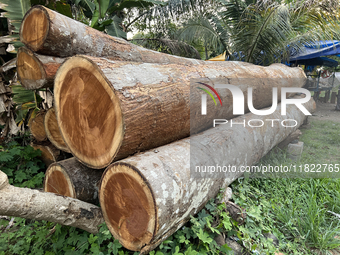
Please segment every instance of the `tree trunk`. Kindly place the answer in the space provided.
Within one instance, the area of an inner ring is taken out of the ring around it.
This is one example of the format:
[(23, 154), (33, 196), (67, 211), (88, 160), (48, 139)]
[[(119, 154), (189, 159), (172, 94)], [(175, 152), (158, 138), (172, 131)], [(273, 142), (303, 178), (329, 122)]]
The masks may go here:
[(43, 192), (36, 190), (25, 188), (20, 188), (9, 185), (7, 175), (0, 170), (0, 215), (19, 217), (28, 219), (43, 220), (54, 222), (64, 225), (76, 227), (87, 231), (91, 233), (96, 233), (99, 231), (98, 226), (104, 222), (100, 208), (94, 205), (75, 199), (50, 193)]
[(17, 66), (18, 78), (23, 86), (27, 89), (33, 90), (48, 87), (53, 87), (54, 83), (54, 77), (59, 67), (65, 60), (65, 59), (55, 57), (39, 55), (34, 53), (30, 50), (24, 47), (20, 47), (18, 51), (17, 56)]
[(45, 163), (46, 167), (47, 167), (51, 164), (61, 159), (62, 157), (61, 153), (60, 155), (60, 150), (59, 150), (53, 146), (50, 142), (46, 142), (41, 144), (31, 143), (31, 146), (36, 150), (41, 150), (41, 158), (44, 163)]
[(87, 202), (95, 204), (99, 203), (98, 202), (98, 182), (99, 182), (103, 172), (103, 170), (95, 170), (87, 167), (78, 162), (75, 158), (72, 158), (54, 163), (49, 166), (46, 172), (44, 182), (44, 191), (58, 194), (78, 199)]
[(333, 104), (335, 104), (336, 100), (337, 93), (334, 91), (331, 93), (331, 99), (330, 103)]
[(28, 125), (29, 125), (30, 131), (32, 135), (36, 140), (40, 142), (48, 140), (47, 139), (47, 138), (44, 125), (44, 119), (46, 112), (47, 111), (42, 110), (37, 113), (37, 115), (32, 119), (31, 119)]
[(57, 121), (54, 108), (51, 108), (46, 112), (44, 120), (44, 125), (46, 133), (46, 135), (50, 142), (57, 148), (63, 151), (70, 153), (70, 151), (63, 139), (60, 132)]
[(175, 63), (190, 64), (197, 63), (197, 60), (184, 58), (170, 55), (146, 49), (130, 43), (120, 38), (110, 36), (77, 21), (42, 6), (33, 6), (26, 14), (23, 19), (20, 30), (20, 40), (30, 49), (41, 54), (50, 55), (61, 57), (67, 57), (79, 54), (83, 54), (101, 57), (108, 57), (113, 60), (131, 61), (157, 63)]
[(263, 67), (241, 62), (204, 62), (200, 65), (187, 66), (171, 64), (167, 65), (130, 62), (113, 62), (107, 59), (84, 56), (75, 56), (66, 61), (59, 69), (56, 75), (54, 93), (56, 115), (60, 130), (65, 142), (74, 156), (90, 168), (103, 168), (115, 159), (120, 159), (137, 152), (157, 147), (190, 135), (190, 113), (194, 118), (196, 125), (191, 127), (196, 133), (210, 127), (213, 119), (218, 113), (224, 118), (233, 118), (232, 107), (232, 96), (228, 90), (219, 90), (223, 103), (223, 107), (215, 107), (213, 100), (208, 100), (209, 117), (201, 118), (201, 90), (195, 88), (201, 84), (191, 82), (193, 78), (197, 79), (204, 78), (207, 83), (211, 83), (209, 78), (219, 77), (223, 82), (238, 85), (244, 92), (248, 88), (237, 78), (247, 78), (253, 88), (254, 106), (257, 110), (269, 106), (272, 102), (272, 87), (278, 87), (279, 93), (281, 87), (303, 87), (306, 78), (301, 68), (292, 68), (279, 64)]
[(337, 102), (335, 110), (340, 111), (340, 88), (339, 88), (337, 96)]
[[(99, 191), (100, 203), (105, 221), (112, 234), (125, 248), (136, 251), (148, 252), (156, 247), (189, 220), (191, 215), (198, 213), (204, 206), (209, 199), (215, 197), (220, 189), (230, 184), (242, 175), (241, 166), (251, 166), (257, 162), (275, 146), (298, 128), (303, 122), (305, 115), (294, 105), (288, 105), (287, 110), (287, 116), (280, 115), (280, 107), (272, 114), (265, 116), (259, 116), (250, 113), (238, 118), (233, 119), (236, 123), (253, 119), (279, 119), (280, 122), (286, 119), (294, 119), (298, 124), (294, 127), (286, 127), (279, 125), (272, 127), (270, 122), (259, 128), (239, 127), (223, 125), (205, 131), (199, 134), (132, 157), (111, 164), (105, 171), (102, 178)], [(236, 166), (238, 171), (232, 171), (212, 174), (195, 172), (196, 166), (204, 166)], [(305, 106), (310, 111), (315, 110), (315, 103), (312, 98)]]

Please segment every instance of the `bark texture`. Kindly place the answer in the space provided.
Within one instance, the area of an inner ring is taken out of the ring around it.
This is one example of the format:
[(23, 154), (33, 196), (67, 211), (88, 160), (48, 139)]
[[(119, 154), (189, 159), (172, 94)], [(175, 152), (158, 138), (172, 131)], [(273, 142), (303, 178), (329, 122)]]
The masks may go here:
[(57, 148), (63, 151), (70, 153), (69, 149), (65, 143), (61, 135), (58, 125), (54, 108), (50, 108), (46, 113), (44, 119), (44, 124), (46, 135), (50, 142)]
[(41, 54), (50, 55), (61, 57), (66, 57), (78, 54), (83, 54), (100, 57), (108, 57), (113, 60), (133, 61), (155, 63), (173, 63), (192, 64), (198, 62), (194, 59), (188, 59), (170, 55), (146, 49), (130, 43), (120, 38), (110, 36), (77, 21), (42, 6), (34, 6), (25, 14), (20, 30), (20, 40), (30, 49)]
[(98, 202), (98, 184), (104, 170), (92, 169), (87, 167), (80, 163), (74, 158), (70, 158), (65, 160), (54, 163), (49, 166), (46, 172), (44, 182), (44, 191), (58, 194), (78, 199), (87, 202), (95, 204), (99, 203)]
[[(115, 238), (119, 240), (123, 246), (128, 249), (146, 253), (155, 248), (178, 229), (195, 214), (201, 210), (209, 199), (215, 197), (221, 188), (231, 183), (243, 174), (239, 167), (244, 166), (251, 166), (257, 162), (276, 145), (297, 129), (304, 122), (305, 116), (295, 105), (288, 105), (286, 117), (280, 114), (280, 105), (274, 113), (267, 116), (261, 116), (249, 114), (233, 119), (236, 122), (248, 121), (252, 119), (278, 119), (282, 121), (293, 118), (298, 124), (294, 127), (285, 127), (279, 124), (272, 127), (271, 123), (266, 122), (262, 127), (255, 128), (223, 125), (205, 131), (197, 135), (158, 148), (111, 164), (105, 171), (102, 178), (99, 193), (100, 202), (106, 224)], [(195, 171), (197, 166), (210, 166), (236, 166), (238, 171), (207, 173)], [(303, 105), (311, 112), (315, 109), (315, 103), (312, 99)]]
[(24, 88), (32, 90), (49, 87), (53, 87), (54, 83), (54, 78), (58, 68), (66, 59), (49, 56), (39, 55), (34, 53), (30, 50), (24, 47), (23, 47), (18, 50), (17, 57), (17, 64), (18, 78)]
[(76, 227), (87, 231), (91, 233), (96, 233), (99, 231), (98, 226), (104, 222), (100, 208), (94, 205), (75, 199), (54, 194), (26, 188), (20, 188), (9, 185), (7, 175), (0, 170), (0, 215), (19, 217), (29, 219), (44, 220), (58, 223), (64, 225)]
[[(98, 58), (86, 56), (76, 56), (67, 60), (58, 70), (55, 82), (55, 106), (58, 124), (63, 138), (73, 155), (86, 165), (93, 168), (103, 168), (115, 159), (120, 159), (137, 152), (157, 147), (188, 136), (190, 132), (190, 114), (196, 126), (191, 126), (192, 130), (199, 132), (211, 127), (211, 119), (201, 117), (201, 99), (202, 91), (196, 88), (199, 84), (190, 81), (204, 79), (208, 84), (212, 85), (209, 79), (220, 78), (224, 83), (237, 85), (243, 91), (247, 91), (247, 87), (253, 87), (253, 100), (255, 109), (261, 109), (272, 104), (272, 87), (277, 87), (279, 92), (281, 87), (303, 87), (306, 78), (302, 68), (292, 68), (279, 64), (263, 67), (241, 62), (203, 62), (199, 65), (156, 64), (129, 62), (116, 62), (103, 58)], [(221, 90), (217, 89), (223, 102), (223, 107), (215, 107), (213, 100), (208, 100), (209, 117), (214, 118), (218, 112), (222, 118), (232, 118), (232, 94), (226, 89)], [(242, 80), (248, 78), (249, 86), (245, 85)]]
[(37, 114), (34, 118), (30, 120), (29, 125), (30, 130), (32, 135), (36, 140), (40, 142), (48, 140), (47, 139), (47, 138), (44, 125), (44, 119), (46, 112), (47, 111), (42, 110), (37, 113)]

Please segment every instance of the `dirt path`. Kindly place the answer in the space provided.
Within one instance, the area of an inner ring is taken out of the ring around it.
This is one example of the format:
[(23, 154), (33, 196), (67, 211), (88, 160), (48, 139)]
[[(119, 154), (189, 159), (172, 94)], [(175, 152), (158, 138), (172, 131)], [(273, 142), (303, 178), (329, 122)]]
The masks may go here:
[(315, 113), (313, 113), (313, 115), (309, 117), (311, 121), (312, 120), (330, 120), (336, 122), (340, 122), (340, 111), (335, 111), (335, 104), (319, 102), (316, 102), (317, 108)]

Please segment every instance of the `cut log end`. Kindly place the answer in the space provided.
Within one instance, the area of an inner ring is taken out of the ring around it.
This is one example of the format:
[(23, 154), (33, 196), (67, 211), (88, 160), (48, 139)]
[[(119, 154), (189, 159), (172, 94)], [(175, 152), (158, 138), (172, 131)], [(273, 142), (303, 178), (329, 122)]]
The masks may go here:
[(38, 58), (34, 55), (34, 53), (26, 48), (23, 47), (18, 50), (17, 57), (17, 65), (18, 77), (21, 82), (22, 86), (26, 88), (27, 89), (36, 89), (44, 87), (45, 83), (46, 75), (45, 71), (41, 63)]
[(36, 150), (41, 150), (41, 158), (47, 167), (58, 160), (58, 158), (60, 155), (60, 151), (53, 146), (52, 144), (47, 145), (33, 144), (32, 142), (31, 146)]
[(35, 6), (28, 11), (24, 17), (20, 29), (20, 39), (27, 47), (36, 52), (42, 47), (48, 34), (49, 30), (49, 16), (47, 12), (43, 7), (39, 6)]
[(109, 166), (103, 175), (101, 182), (99, 197), (103, 215), (109, 229), (115, 238), (119, 240), (125, 248), (135, 251), (141, 250), (143, 246), (150, 243), (154, 235), (156, 227), (156, 210), (154, 198), (152, 191), (148, 184), (136, 168), (130, 165), (122, 163), (117, 163)]
[(29, 126), (31, 133), (36, 140), (40, 142), (47, 140), (47, 137), (44, 125), (44, 119), (46, 112), (47, 111), (41, 111), (37, 113), (37, 114), (34, 118), (30, 120), (29, 125)]
[(74, 198), (76, 198), (75, 193), (75, 191), (71, 181), (68, 175), (63, 169), (61, 166), (56, 163), (50, 165), (46, 172), (45, 176), (44, 185), (44, 191), (62, 195)]
[(70, 153), (70, 151), (64, 141), (61, 135), (58, 125), (54, 108), (50, 108), (46, 113), (45, 115), (44, 122), (45, 129), (47, 137), (54, 146), (63, 151)]
[(122, 114), (119, 101), (110, 83), (96, 65), (90, 60), (84, 57), (76, 56), (65, 62), (58, 70), (55, 81), (55, 106), (57, 119), (61, 133), (72, 154), (87, 166), (98, 169), (106, 167), (111, 163), (117, 152), (122, 142), (124, 133), (123, 128)]

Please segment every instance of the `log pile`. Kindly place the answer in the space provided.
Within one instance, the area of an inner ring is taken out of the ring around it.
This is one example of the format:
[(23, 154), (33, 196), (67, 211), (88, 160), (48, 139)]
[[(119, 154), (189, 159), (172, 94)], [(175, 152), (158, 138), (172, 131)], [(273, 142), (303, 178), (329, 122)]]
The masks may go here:
[(33, 138), (31, 145), (35, 150), (41, 150), (41, 158), (47, 167), (51, 164), (58, 161), (69, 157), (69, 151), (62, 138), (57, 124), (56, 123), (56, 119), (53, 107), (48, 110), (41, 110), (37, 113), (35, 117), (32, 117), (28, 124)]
[[(295, 105), (287, 105), (287, 115), (280, 115), (280, 105), (271, 115), (259, 116), (248, 113), (234, 120), (263, 119), (295, 119), (298, 125), (290, 128), (279, 126), (274, 128), (267, 124), (260, 128), (234, 128), (223, 125), (210, 129), (213, 117), (201, 118), (201, 92), (192, 80), (210, 82), (212, 78), (228, 79), (228, 83), (238, 86), (247, 96), (247, 86), (243, 85), (246, 77), (253, 90), (253, 104), (256, 109), (263, 109), (277, 103), (272, 101), (272, 87), (277, 87), (279, 92), (281, 87), (303, 87), (306, 77), (300, 68), (292, 68), (279, 64), (263, 67), (241, 62), (207, 62), (173, 56), (145, 49), (129, 43), (121, 39), (109, 36), (41, 6), (35, 6), (28, 11), (23, 20), (20, 30), (20, 37), (26, 48), (19, 49), (17, 61), (18, 76), (23, 86), (28, 89), (52, 88), (54, 92), (54, 107), (36, 117), (31, 127), (32, 134), (43, 141), (49, 141), (59, 150), (72, 153), (75, 157), (50, 164), (45, 175), (43, 190), (91, 203), (100, 203), (105, 221), (112, 234), (128, 249), (144, 253), (153, 249), (174, 232), (203, 207), (208, 200), (216, 195), (222, 187), (227, 186), (243, 174), (239, 172), (226, 174), (215, 178), (200, 175), (193, 179), (191, 164), (204, 165), (229, 164), (234, 166), (253, 165), (270, 150), (293, 132), (303, 123), (305, 116)], [(223, 107), (214, 107), (214, 102), (208, 100), (209, 115), (226, 119), (234, 118), (232, 94), (225, 90), (220, 92)], [(315, 103), (311, 100), (303, 105), (311, 112), (315, 107)], [(190, 146), (196, 148), (197, 155), (190, 155)], [(195, 133), (194, 139), (190, 141), (190, 132)]]

